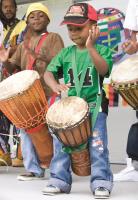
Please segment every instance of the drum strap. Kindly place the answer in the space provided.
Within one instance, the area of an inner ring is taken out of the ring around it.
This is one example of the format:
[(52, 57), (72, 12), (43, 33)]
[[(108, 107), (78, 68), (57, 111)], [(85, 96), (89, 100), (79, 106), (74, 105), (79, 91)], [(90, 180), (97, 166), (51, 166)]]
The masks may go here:
[[(81, 91), (85, 77), (87, 69), (87, 64), (86, 66), (84, 61), (84, 67), (83, 67), (80, 79), (80, 81), (77, 74), (76, 61), (76, 48), (74, 45), (72, 52), (72, 66), (74, 79), (76, 91), (77, 92), (77, 96), (79, 96), (80, 98)], [(94, 127), (98, 114), (101, 104), (102, 98), (102, 93), (100, 87), (100, 80), (98, 81), (99, 85), (99, 92), (98, 90), (96, 105), (92, 115), (92, 123), (93, 127)], [(86, 60), (89, 59), (89, 54), (88, 55), (87, 53)], [(99, 79), (99, 76), (98, 77)]]
[[(87, 70), (87, 64), (86, 66), (84, 61), (84, 66), (82, 70), (81, 76), (80, 77), (80, 81), (77, 73), (76, 62), (76, 48), (77, 47), (73, 46), (72, 51), (72, 66), (74, 79), (76, 91), (77, 92), (77, 96), (80, 97), (81, 90), (84, 82), (85, 77)], [(85, 61), (88, 59), (89, 59), (89, 55), (87, 54)]]
[[(35, 52), (37, 54), (38, 54), (42, 45), (48, 34), (48, 32), (47, 32), (43, 34), (42, 34), (37, 46), (36, 45)], [(27, 69), (32, 70), (33, 70), (33, 66), (35, 62), (36, 61), (34, 57), (30, 55), (29, 59), (29, 63), (28, 64)]]
[(18, 23), (20, 21), (17, 19), (15, 19), (15, 23), (12, 25), (7, 33), (7, 34), (4, 39), (3, 44), (5, 48), (9, 40), (11, 34)]
[(102, 99), (102, 93), (98, 93), (100, 94), (97, 94), (97, 98), (96, 105), (95, 107), (91, 118), (93, 127), (94, 127), (96, 121), (99, 111), (101, 105)]
[(46, 124), (41, 124), (36, 127), (30, 129), (26, 129), (26, 132), (29, 134), (35, 133), (34, 134), (42, 129), (45, 125)]

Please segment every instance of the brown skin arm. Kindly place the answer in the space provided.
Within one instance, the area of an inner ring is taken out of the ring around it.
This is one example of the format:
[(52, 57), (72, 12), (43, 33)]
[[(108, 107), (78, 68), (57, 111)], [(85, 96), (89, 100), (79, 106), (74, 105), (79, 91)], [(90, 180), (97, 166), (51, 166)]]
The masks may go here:
[(10, 48), (9, 57), (13, 57), (12, 56), (16, 50), (18, 46), (19, 45), (14, 45), (16, 46), (13, 46)]
[(1, 46), (0, 49), (0, 60), (3, 64), (3, 67), (7, 69), (7, 70), (11, 75), (16, 69), (20, 68), (19, 67), (9, 62), (8, 58), (9, 60), (9, 57), (11, 48), (5, 49), (4, 46)]
[(7, 60), (7, 61), (3, 63), (3, 67), (6, 68), (9, 74), (13, 74), (17, 68), (18, 69), (20, 70), (20, 67), (16, 66), (18, 65), (13, 64)]
[(69, 89), (70, 85), (70, 83), (68, 84), (61, 84), (56, 81), (53, 74), (51, 72), (47, 71), (44, 73), (44, 79), (46, 84), (51, 88), (54, 93), (61, 94), (59, 93), (64, 92)]
[(138, 50), (138, 44), (137, 40), (136, 35), (138, 32), (136, 31), (132, 31), (131, 35), (131, 39), (127, 41), (122, 44), (122, 48), (124, 51), (125, 52), (130, 55), (135, 54)]
[(92, 26), (92, 28), (93, 29), (89, 30), (89, 34), (88, 38), (86, 42), (86, 48), (87, 48), (93, 62), (97, 70), (101, 76), (104, 76), (108, 71), (108, 66), (105, 60), (100, 55), (95, 48), (95, 44), (97, 39), (98, 39), (99, 35), (99, 28), (96, 26)]

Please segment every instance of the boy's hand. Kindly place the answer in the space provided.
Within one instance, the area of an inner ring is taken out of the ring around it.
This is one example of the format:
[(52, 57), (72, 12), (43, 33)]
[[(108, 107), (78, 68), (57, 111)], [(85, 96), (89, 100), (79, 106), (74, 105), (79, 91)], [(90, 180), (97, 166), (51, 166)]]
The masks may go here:
[(53, 92), (56, 92), (54, 93), (61, 94), (59, 93), (64, 92), (68, 90), (71, 85), (70, 83), (66, 84), (57, 84), (52, 87)]
[(86, 48), (91, 48), (95, 45), (96, 41), (98, 38), (100, 34), (99, 28), (100, 27), (96, 26), (93, 25), (91, 29), (89, 31), (89, 35), (86, 42)]
[(127, 40), (129, 41), (123, 43), (122, 46), (123, 51), (126, 52), (126, 53), (131, 55), (132, 54), (136, 53), (138, 49), (138, 43), (131, 40)]
[(6, 62), (7, 61), (9, 57), (11, 47), (10, 49), (10, 47), (7, 49), (6, 50), (4, 46), (0, 46), (0, 61), (2, 62)]

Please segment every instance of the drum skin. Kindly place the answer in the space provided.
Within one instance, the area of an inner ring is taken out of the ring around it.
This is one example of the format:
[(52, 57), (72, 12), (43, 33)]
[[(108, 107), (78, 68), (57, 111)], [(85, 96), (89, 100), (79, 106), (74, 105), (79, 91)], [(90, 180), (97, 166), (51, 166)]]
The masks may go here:
[(113, 70), (111, 74), (111, 81), (113, 86), (126, 101), (126, 102), (136, 110), (138, 110), (138, 55), (135, 55), (131, 57), (118, 64)]
[(44, 91), (43, 90), (42, 86), (39, 79), (37, 79), (28, 89), (19, 94), (8, 99), (1, 100), (0, 103), (0, 108), (2, 111), (16, 127), (21, 128), (26, 128), (28, 129), (33, 128), (39, 125), (45, 121), (45, 114), (48, 109), (48, 106)]

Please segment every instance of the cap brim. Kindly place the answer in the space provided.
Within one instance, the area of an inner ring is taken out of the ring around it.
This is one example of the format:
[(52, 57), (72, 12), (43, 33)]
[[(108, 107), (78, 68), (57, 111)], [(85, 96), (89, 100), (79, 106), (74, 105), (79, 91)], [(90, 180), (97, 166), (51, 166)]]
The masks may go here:
[(72, 19), (66, 19), (65, 21), (65, 19), (59, 24), (62, 25), (67, 25), (68, 24), (76, 26), (83, 26), (90, 20), (88, 19), (83, 19), (85, 18), (77, 19), (79, 18), (75, 19), (76, 18)]

